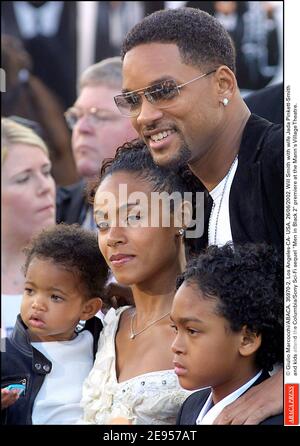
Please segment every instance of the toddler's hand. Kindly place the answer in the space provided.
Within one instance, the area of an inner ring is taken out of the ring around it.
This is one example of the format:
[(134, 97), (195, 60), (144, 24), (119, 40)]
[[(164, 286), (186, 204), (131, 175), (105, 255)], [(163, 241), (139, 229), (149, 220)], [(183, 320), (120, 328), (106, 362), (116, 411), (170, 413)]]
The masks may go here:
[(4, 388), (5, 389), (1, 389), (1, 408), (4, 409), (5, 409), (15, 403), (16, 401), (19, 397), (19, 392), (16, 390), (8, 390)]
[(115, 417), (110, 420), (109, 424), (116, 425), (131, 425), (132, 423), (131, 421), (126, 418), (122, 417)]

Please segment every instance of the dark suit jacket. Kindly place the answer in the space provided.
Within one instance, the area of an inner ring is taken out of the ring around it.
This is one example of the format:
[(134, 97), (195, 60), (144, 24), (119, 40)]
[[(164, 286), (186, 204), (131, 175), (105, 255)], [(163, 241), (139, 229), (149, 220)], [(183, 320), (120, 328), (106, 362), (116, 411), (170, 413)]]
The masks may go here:
[[(229, 199), (230, 225), (234, 244), (255, 243), (266, 243), (276, 246), (279, 250), (283, 251), (284, 229), (284, 153), (283, 129), (281, 125), (274, 124), (252, 113), (245, 127), (238, 155), (238, 166), (231, 187)], [(204, 235), (199, 239), (198, 250), (207, 247), (208, 237), (208, 225), (212, 204), (212, 200), (206, 190), (205, 217)]]
[(244, 100), (251, 112), (256, 114), (274, 123), (283, 124), (284, 104), (283, 97), (284, 99), (283, 83), (273, 85), (257, 91), (244, 98)]
[[(211, 389), (205, 389), (196, 392), (189, 396), (182, 405), (177, 417), (176, 424), (179, 425), (195, 425), (198, 416), (207, 399), (211, 392)], [(283, 425), (283, 414), (273, 416), (266, 419), (259, 424), (266, 425)], [(257, 380), (250, 388), (254, 386), (259, 384), (270, 376), (265, 370)]]
[(77, 223), (81, 225), (85, 218), (89, 205), (86, 198), (85, 188), (86, 186), (85, 182), (82, 180), (74, 184), (59, 188), (57, 192), (56, 203), (56, 222), (59, 223), (63, 222), (69, 224)]
[[(2, 32), (16, 37), (21, 39), (33, 62), (33, 68), (32, 73), (40, 79), (62, 100), (64, 109), (71, 106), (76, 98), (76, 64), (77, 52), (76, 39), (77, 33), (76, 29), (77, 17), (77, 1), (63, 2), (62, 14), (58, 17), (57, 30), (53, 35), (47, 36), (39, 34), (33, 37), (23, 39), (18, 24), (14, 6), (19, 2), (8, 1), (1, 4), (1, 24), (3, 24)], [(31, 2), (34, 3), (45, 3), (43, 2)]]

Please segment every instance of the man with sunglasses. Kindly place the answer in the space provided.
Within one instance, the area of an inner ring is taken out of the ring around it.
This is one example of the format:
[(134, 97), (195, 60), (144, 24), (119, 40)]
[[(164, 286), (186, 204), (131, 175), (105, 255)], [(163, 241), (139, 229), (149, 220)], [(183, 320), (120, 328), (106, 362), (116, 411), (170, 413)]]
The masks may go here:
[[(121, 114), (130, 118), (133, 126), (148, 147), (156, 163), (171, 167), (186, 163), (202, 183), (208, 199), (205, 211), (205, 231), (201, 241), (203, 248), (208, 244), (222, 245), (229, 241), (236, 243), (255, 242), (266, 242), (283, 249), (283, 136), (282, 127), (251, 114), (240, 94), (235, 76), (235, 52), (229, 35), (217, 20), (200, 10), (189, 8), (181, 8), (155, 12), (145, 18), (131, 30), (125, 38), (122, 49), (123, 69), (123, 92), (115, 96), (115, 102)], [(279, 372), (228, 407), (217, 419), (218, 424), (256, 424), (269, 416), (282, 412), (282, 374)]]
[(87, 68), (81, 76), (79, 83), (79, 95), (73, 106), (64, 113), (68, 125), (72, 132), (72, 148), (77, 170), (81, 178), (79, 182), (69, 186), (60, 188), (57, 195), (57, 222), (78, 223), (89, 229), (95, 229), (92, 208), (88, 204), (84, 194), (87, 181), (97, 174), (101, 166), (102, 161), (106, 158), (113, 157), (118, 146), (122, 145), (126, 141), (132, 139), (137, 136), (129, 120), (122, 117), (115, 106), (113, 98), (122, 86), (122, 64), (119, 57), (113, 57), (102, 61)]

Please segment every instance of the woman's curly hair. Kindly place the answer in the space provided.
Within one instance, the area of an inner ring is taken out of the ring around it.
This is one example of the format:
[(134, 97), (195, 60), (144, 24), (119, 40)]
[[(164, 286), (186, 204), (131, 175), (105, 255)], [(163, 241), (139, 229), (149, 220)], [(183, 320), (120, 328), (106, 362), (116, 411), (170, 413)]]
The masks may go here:
[[(142, 140), (137, 139), (131, 142), (127, 142), (117, 149), (116, 153), (114, 158), (108, 158), (103, 161), (101, 169), (98, 178), (89, 182), (87, 189), (88, 202), (93, 205), (96, 192), (103, 180), (108, 176), (116, 172), (124, 171), (132, 173), (135, 177), (145, 181), (151, 183), (154, 191), (161, 192), (165, 191), (171, 194), (174, 192), (179, 192), (183, 198), (185, 192), (192, 192), (192, 204), (195, 219), (196, 201), (196, 192), (203, 192), (203, 186), (199, 179), (191, 172), (187, 165), (182, 165), (171, 169), (157, 165), (154, 161), (146, 145)], [(196, 247), (197, 239), (191, 239), (187, 238), (185, 243), (190, 253), (196, 252)]]
[(262, 336), (262, 343), (256, 354), (256, 364), (261, 368), (272, 370), (274, 363), (283, 361), (284, 339), (283, 325), (284, 321), (283, 304), (283, 258), (273, 247), (263, 244), (247, 244), (233, 247), (230, 243), (222, 247), (211, 246), (202, 254), (190, 261), (185, 272), (177, 279), (177, 289), (183, 283), (196, 285), (207, 299), (216, 299), (216, 313), (228, 320), (233, 331), (239, 331), (243, 326), (247, 326), (248, 330)]

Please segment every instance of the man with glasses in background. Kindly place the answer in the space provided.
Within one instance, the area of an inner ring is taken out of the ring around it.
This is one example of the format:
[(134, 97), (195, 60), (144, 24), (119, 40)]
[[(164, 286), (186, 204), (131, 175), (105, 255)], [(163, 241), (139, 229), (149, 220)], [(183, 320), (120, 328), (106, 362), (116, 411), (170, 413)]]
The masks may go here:
[[(226, 243), (265, 242), (282, 249), (284, 233), (283, 218), (283, 134), (282, 127), (250, 113), (239, 92), (235, 75), (235, 51), (228, 33), (216, 19), (204, 12), (193, 8), (180, 8), (156, 12), (146, 17), (126, 35), (122, 48), (123, 72), (123, 92), (115, 97), (115, 101), (122, 115), (130, 117), (133, 126), (148, 147), (156, 164), (173, 167), (186, 163), (202, 183), (207, 196), (205, 211), (205, 228), (202, 245), (222, 245)], [(278, 372), (263, 383), (256, 386), (223, 411), (216, 420), (216, 424), (256, 424), (270, 416), (282, 412), (282, 373)]]
[(113, 57), (102, 61), (87, 68), (81, 76), (79, 83), (79, 95), (74, 105), (65, 112), (65, 117), (68, 125), (72, 132), (72, 150), (78, 172), (82, 179), (76, 184), (59, 188), (57, 196), (57, 223), (64, 222), (69, 224), (78, 223), (88, 229), (95, 229), (92, 209), (86, 201), (85, 188), (88, 181), (98, 174), (102, 161), (106, 158), (113, 157), (117, 148), (125, 142), (131, 140), (137, 136), (129, 120), (121, 116), (114, 102), (113, 98), (120, 90), (122, 83), (122, 63), (120, 57)]

